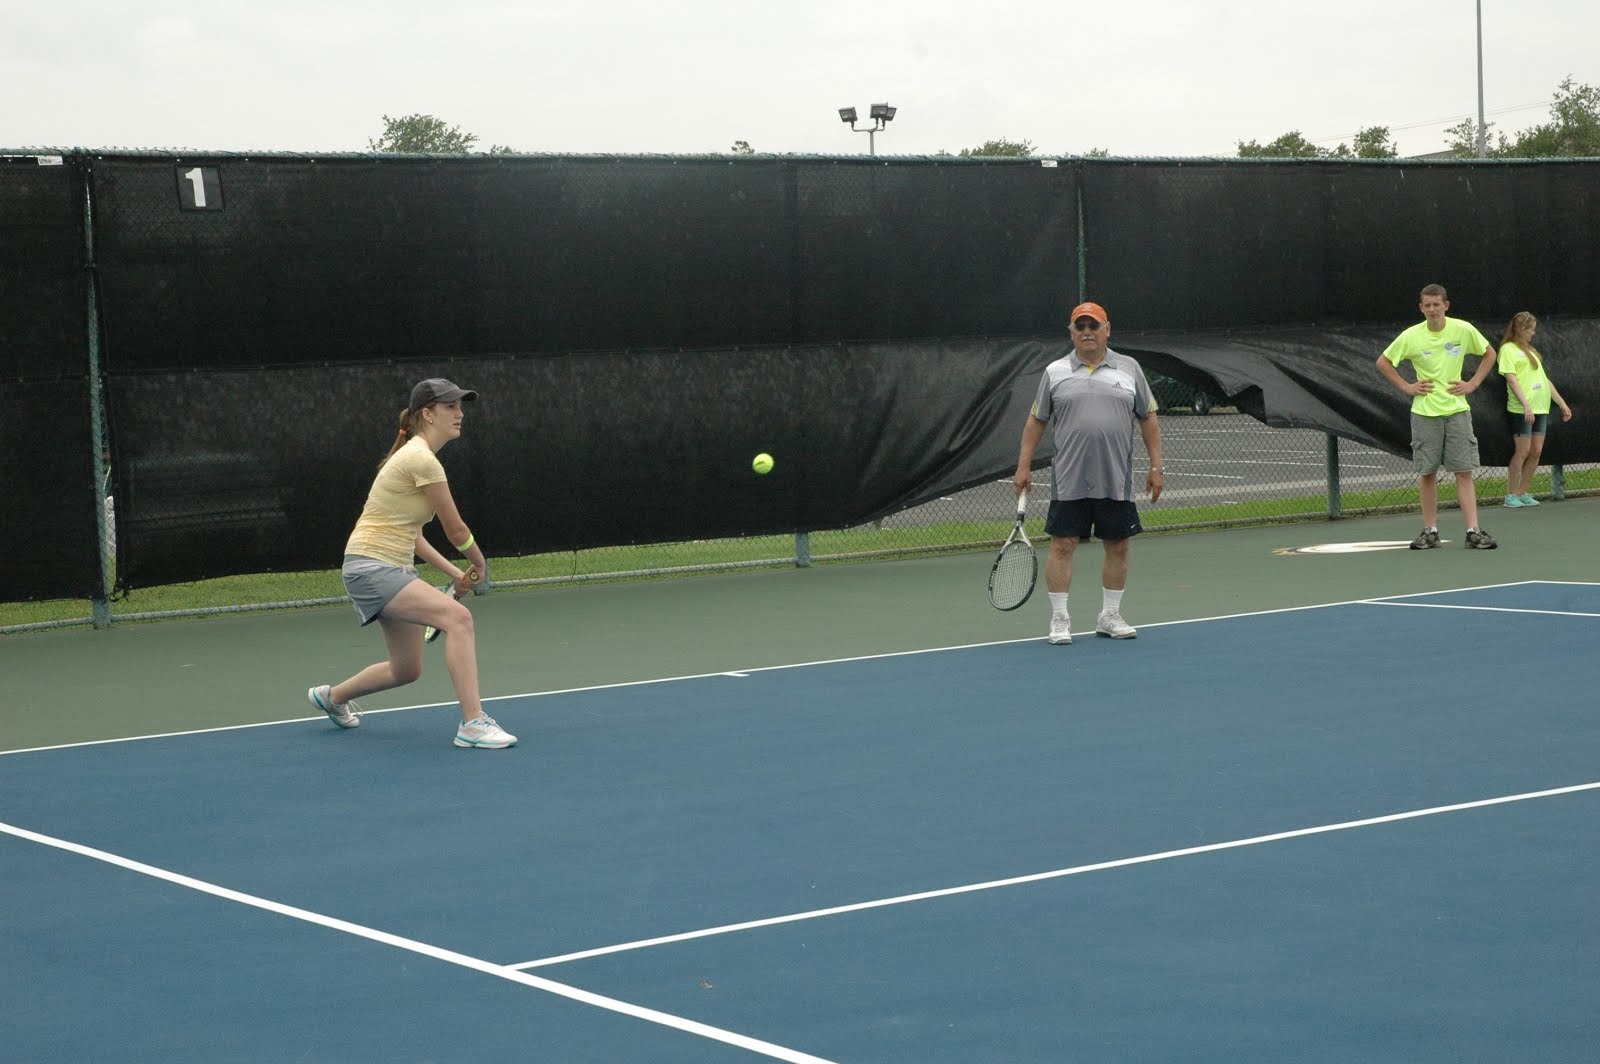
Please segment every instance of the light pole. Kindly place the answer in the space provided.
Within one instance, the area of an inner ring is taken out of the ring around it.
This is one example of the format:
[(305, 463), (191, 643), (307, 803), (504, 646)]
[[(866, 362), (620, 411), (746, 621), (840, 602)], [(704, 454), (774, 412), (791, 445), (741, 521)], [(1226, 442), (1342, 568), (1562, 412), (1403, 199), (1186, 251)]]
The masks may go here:
[(1486, 145), (1486, 130), (1484, 104), (1483, 77), (1482, 0), (1476, 0), (1477, 46), (1478, 129), (1476, 144), (1476, 154), (1479, 159), (1485, 157)]
[(887, 123), (894, 119), (897, 109), (885, 103), (871, 104), (869, 116), (873, 124), (863, 128), (857, 128), (858, 113), (855, 107), (839, 108), (838, 113), (841, 121), (849, 125), (853, 132), (865, 132), (869, 134), (869, 154), (875, 155), (875, 134), (885, 129)]

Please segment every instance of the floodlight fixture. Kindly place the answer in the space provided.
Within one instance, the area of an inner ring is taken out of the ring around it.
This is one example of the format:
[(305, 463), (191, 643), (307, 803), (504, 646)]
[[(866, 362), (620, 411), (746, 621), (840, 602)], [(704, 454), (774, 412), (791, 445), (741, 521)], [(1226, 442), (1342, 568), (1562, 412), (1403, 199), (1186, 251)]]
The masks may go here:
[(841, 121), (850, 125), (852, 132), (865, 132), (869, 134), (869, 153), (875, 155), (875, 134), (884, 130), (888, 122), (894, 119), (897, 109), (886, 103), (875, 103), (870, 106), (869, 114), (872, 124), (863, 128), (857, 128), (858, 112), (854, 107), (839, 108), (838, 113)]

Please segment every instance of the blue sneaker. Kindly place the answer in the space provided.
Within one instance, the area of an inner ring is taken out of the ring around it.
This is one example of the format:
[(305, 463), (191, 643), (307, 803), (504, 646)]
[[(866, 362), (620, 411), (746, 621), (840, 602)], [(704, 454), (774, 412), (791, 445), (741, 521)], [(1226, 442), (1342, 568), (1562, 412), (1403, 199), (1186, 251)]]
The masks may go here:
[(1530, 494), (1525, 492), (1518, 496), (1521, 505), (1530, 507), (1540, 505), (1539, 501)]
[(1512, 508), (1526, 506), (1520, 495), (1508, 494), (1504, 497), (1503, 506)]

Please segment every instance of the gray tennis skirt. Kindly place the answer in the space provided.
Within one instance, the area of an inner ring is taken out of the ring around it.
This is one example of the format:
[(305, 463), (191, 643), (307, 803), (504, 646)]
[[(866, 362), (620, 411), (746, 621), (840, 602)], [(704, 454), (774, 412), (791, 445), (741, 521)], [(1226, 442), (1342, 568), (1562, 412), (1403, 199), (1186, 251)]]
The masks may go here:
[(363, 626), (371, 623), (402, 588), (420, 576), (415, 568), (402, 567), (367, 557), (347, 554), (343, 561), (342, 574), (344, 584)]

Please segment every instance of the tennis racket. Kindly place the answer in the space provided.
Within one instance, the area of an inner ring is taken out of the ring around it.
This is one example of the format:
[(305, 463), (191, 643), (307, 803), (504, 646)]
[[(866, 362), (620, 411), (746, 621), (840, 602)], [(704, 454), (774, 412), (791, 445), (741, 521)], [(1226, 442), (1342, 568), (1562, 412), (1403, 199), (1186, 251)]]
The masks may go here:
[(1027, 504), (1027, 492), (1019, 493), (1016, 520), (1010, 535), (1003, 545), (991, 569), (988, 588), (990, 602), (997, 610), (1008, 611), (1017, 609), (1029, 599), (1036, 583), (1038, 563), (1033, 547), (1024, 530)]
[[(438, 629), (430, 625), (424, 627), (423, 639), (425, 643), (433, 643), (442, 632)], [(452, 596), (456, 601), (460, 601), (465, 595), (457, 590), (454, 581), (440, 587), (441, 591)], [(482, 577), (476, 567), (470, 567), (467, 571), (466, 576), (469, 583), (476, 584)]]

